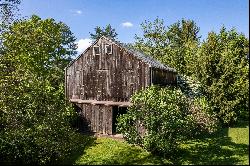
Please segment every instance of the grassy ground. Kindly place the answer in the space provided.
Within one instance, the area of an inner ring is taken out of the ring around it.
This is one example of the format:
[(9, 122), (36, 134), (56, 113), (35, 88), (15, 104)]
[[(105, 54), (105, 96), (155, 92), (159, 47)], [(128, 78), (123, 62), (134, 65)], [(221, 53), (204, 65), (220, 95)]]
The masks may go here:
[(244, 127), (242, 128), (227, 128), (223, 129), (217, 133), (212, 136), (206, 138), (202, 138), (189, 141), (181, 145), (181, 150), (173, 157), (164, 159), (160, 157), (155, 156), (139, 147), (128, 144), (124, 141), (116, 140), (109, 138), (93, 138), (88, 147), (83, 151), (79, 153), (74, 154), (68, 162), (71, 164), (103, 165), (110, 165), (114, 164), (129, 165), (133, 164), (146, 165), (154, 164), (155, 165), (169, 164), (182, 165), (192, 164), (199, 165), (211, 165), (225, 164), (234, 165), (249, 165), (249, 127)]
[(196, 139), (191, 141), (189, 141), (182, 145), (183, 149), (183, 153), (176, 158), (175, 164), (192, 164), (201, 165), (199, 164), (206, 165), (249, 165), (249, 127), (245, 128), (227, 128), (222, 130), (214, 135), (207, 138)]
[[(128, 144), (124, 141), (116, 140), (109, 138), (97, 138), (97, 139), (92, 147), (88, 148), (82, 156), (75, 161), (75, 164), (98, 165), (108, 165), (119, 164), (123, 165), (140, 164), (138, 165), (145, 164), (162, 164), (162, 161), (153, 156), (148, 152), (139, 147)], [(167, 159), (165, 163), (168, 163)]]

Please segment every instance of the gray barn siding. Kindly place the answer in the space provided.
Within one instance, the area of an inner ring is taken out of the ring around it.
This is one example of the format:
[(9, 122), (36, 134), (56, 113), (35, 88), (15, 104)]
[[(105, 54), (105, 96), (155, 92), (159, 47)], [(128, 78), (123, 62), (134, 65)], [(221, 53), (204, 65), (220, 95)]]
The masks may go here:
[(83, 126), (81, 125), (87, 125), (84, 130), (89, 130), (92, 132), (94, 132), (102, 134), (113, 134), (112, 131), (112, 115), (113, 113), (112, 106), (99, 105), (85, 104), (78, 104), (80, 103), (76, 104), (80, 109), (79, 116), (83, 119), (85, 119), (85, 124), (79, 123), (78, 126), (81, 127)]
[[(152, 84), (163, 84), (161, 85), (174, 84), (176, 81), (176, 72), (170, 68), (166, 67), (158, 62), (154, 61), (149, 57), (144, 57), (140, 54), (126, 49), (120, 45), (105, 38), (100, 38), (95, 44), (90, 47), (67, 67), (65, 71), (65, 94), (67, 99), (95, 100), (102, 101), (128, 102), (130, 98), (135, 92)], [(75, 103), (80, 109), (79, 114), (84, 122), (80, 122), (79, 126), (87, 128), (86, 130), (103, 134), (114, 134), (112, 129), (113, 125), (113, 108), (111, 105), (99, 104)], [(105, 44), (112, 44), (112, 54), (110, 55), (105, 53)], [(100, 49), (100, 55), (93, 54), (93, 47), (99, 45)], [(145, 127), (138, 124), (138, 130), (144, 135), (145, 131)]]
[(67, 68), (66, 87), (66, 94), (68, 99), (75, 99), (107, 101), (128, 101), (132, 94), (137, 90), (147, 87), (150, 83), (149, 65), (148, 65), (143, 62), (119, 47), (113, 43), (113, 54), (109, 55), (105, 54), (105, 40), (101, 40), (95, 45), (99, 45), (101, 48), (101, 54), (97, 55), (93, 54), (93, 46), (83, 55)]

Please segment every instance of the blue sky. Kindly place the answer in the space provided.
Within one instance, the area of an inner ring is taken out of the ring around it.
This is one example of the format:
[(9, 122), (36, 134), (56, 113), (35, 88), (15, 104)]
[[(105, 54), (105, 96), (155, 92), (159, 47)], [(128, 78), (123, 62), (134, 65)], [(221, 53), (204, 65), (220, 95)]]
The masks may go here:
[(140, 24), (145, 20), (153, 21), (157, 17), (164, 19), (166, 25), (172, 24), (183, 18), (194, 20), (200, 28), (200, 34), (204, 40), (207, 36), (207, 32), (214, 31), (218, 32), (222, 25), (229, 29), (235, 27), (239, 33), (240, 31), (249, 38), (249, 4), (248, 0), (125, 0), (47, 0), (22, 0), (20, 7), (20, 15), (30, 17), (33, 13), (44, 19), (47, 18), (53, 18), (57, 21), (61, 21), (67, 24), (76, 37), (79, 45), (79, 50), (80, 52), (87, 47), (90, 41), (89, 38), (90, 37), (89, 32), (93, 32), (95, 27), (99, 26), (103, 27), (110, 23), (113, 28), (115, 28), (118, 35), (118, 40), (125, 43), (134, 41), (135, 34), (142, 34)]

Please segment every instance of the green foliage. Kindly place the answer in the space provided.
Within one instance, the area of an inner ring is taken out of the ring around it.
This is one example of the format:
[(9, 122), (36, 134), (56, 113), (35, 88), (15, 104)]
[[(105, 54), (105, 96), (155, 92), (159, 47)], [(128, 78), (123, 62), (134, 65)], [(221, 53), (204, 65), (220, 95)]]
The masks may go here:
[(133, 143), (144, 147), (154, 153), (166, 155), (166, 154), (170, 154), (178, 150), (178, 145), (185, 140), (205, 133), (206, 134), (214, 133), (218, 128), (218, 121), (215, 115), (212, 114), (211, 108), (205, 97), (199, 97), (191, 98), (187, 96), (179, 89), (173, 87), (161, 88), (157, 86), (152, 86), (144, 90), (143, 90), (133, 95), (132, 100), (133, 105), (129, 109), (128, 113), (120, 116), (118, 119), (118, 129), (129, 143)]
[(53, 120), (58, 117), (52, 116), (44, 118), (42, 123), (37, 123), (30, 127), (25, 126), (20, 124), (19, 128), (12, 129), (6, 128), (5, 131), (1, 132), (1, 144), (0, 148), (1, 152), (1, 160), (2, 162), (18, 164), (40, 164), (57, 163), (66, 157), (79, 148), (84, 148), (84, 144), (79, 144), (79, 142), (85, 142), (85, 140), (82, 136), (75, 132), (72, 132), (72, 128), (70, 128), (68, 124), (64, 122), (64, 119), (60, 118), (61, 122), (58, 120)]
[(0, 21), (1, 19), (0, 24), (0, 34), (4, 31), (16, 17), (16, 13), (18, 10), (18, 6), (21, 2), (21, 0), (0, 0)]
[(215, 132), (218, 128), (219, 126), (219, 122), (217, 117), (215, 113), (213, 113), (212, 107), (207, 98), (203, 95), (202, 88), (202, 84), (194, 78), (190, 76), (180, 76), (179, 74), (178, 79), (178, 86), (181, 90), (189, 99), (189, 107), (190, 105), (189, 111), (195, 123), (194, 129), (192, 133), (189, 134), (194, 135), (199, 135), (205, 133), (211, 133)]
[(194, 22), (195, 21), (189, 20), (185, 20), (183, 19), (167, 27), (165, 27), (163, 19), (156, 18), (153, 22), (147, 21), (141, 24), (143, 32), (143, 37), (135, 36), (136, 41), (135, 43), (135, 47), (140, 50), (144, 52), (165, 64), (174, 68), (181, 74), (191, 75), (194, 65), (195, 55), (198, 49), (199, 41), (199, 35), (198, 37), (199, 29)]
[(111, 38), (116, 39), (117, 35), (118, 35), (115, 30), (114, 27), (113, 29), (109, 23), (104, 29), (104, 26), (101, 30), (101, 27), (97, 26), (95, 29), (95, 32), (94, 33), (90, 33), (90, 37), (92, 40), (96, 40), (100, 38), (102, 36), (110, 37)]
[[(130, 107), (128, 113), (123, 115), (119, 117), (118, 122), (118, 129), (124, 136), (129, 143), (135, 143), (141, 145), (147, 149), (155, 153), (164, 154), (169, 154), (177, 149), (178, 143), (186, 139), (188, 133), (192, 132), (193, 122), (192, 118), (188, 112), (189, 104), (188, 99), (181, 91), (177, 89), (165, 88), (160, 89), (159, 87), (153, 86), (143, 91), (139, 92), (132, 97), (133, 106)], [(140, 133), (144, 128), (145, 132)]]
[(249, 79), (248, 75), (249, 67), (249, 63), (246, 56), (249, 51), (249, 41), (243, 34), (239, 34), (233, 29), (228, 32), (224, 26), (218, 34), (213, 32), (209, 33), (207, 40), (203, 42), (199, 50), (197, 57), (196, 65), (194, 72), (196, 77), (200, 82), (203, 86), (203, 93), (207, 96), (209, 101), (213, 105), (213, 110), (218, 116), (224, 124), (230, 124), (238, 120), (239, 118), (244, 119), (248, 119), (249, 115)]
[(178, 75), (177, 84), (178, 86), (185, 95), (193, 99), (194, 98), (202, 97), (203, 96), (202, 89), (202, 84), (196, 79), (190, 76), (182, 75)]
[(57, 23), (52, 19), (41, 20), (38, 16), (32, 16), (30, 19), (18, 21), (13, 24), (10, 29), (2, 34), (3, 48), (3, 53), (0, 59), (0, 91), (0, 118), (1, 124), (0, 133), (0, 145), (1, 161), (19, 163), (23, 164), (28, 163), (44, 164), (58, 161), (66, 156), (77, 147), (78, 142), (82, 140), (81, 136), (70, 127), (70, 123), (76, 115), (72, 108), (65, 102), (64, 91), (64, 74), (63, 70), (74, 54), (76, 47), (74, 43), (75, 39), (73, 35), (67, 26), (61, 22)]
[(219, 128), (219, 122), (217, 116), (212, 112), (212, 108), (208, 101), (206, 97), (202, 96), (204, 97), (198, 97), (193, 99), (190, 105), (189, 111), (195, 123), (193, 131), (190, 133), (193, 135), (201, 135), (205, 133), (212, 133), (216, 132)]
[[(141, 37), (135, 36), (136, 42), (135, 47), (159, 60), (159, 61), (176, 69), (181, 76), (180, 79), (182, 90), (184, 85), (184, 93), (190, 92), (189, 97), (200, 96), (205, 95), (212, 108), (213, 112), (224, 124), (231, 125), (239, 119), (248, 119), (249, 115), (249, 80), (248, 76), (249, 64), (248, 60), (246, 56), (249, 52), (249, 41), (243, 34), (239, 34), (234, 30), (227, 31), (225, 27), (222, 27), (221, 31), (217, 34), (213, 32), (209, 33), (208, 38), (200, 44), (198, 33), (199, 33), (199, 29), (193, 21), (183, 19), (167, 27), (165, 27), (163, 20), (156, 18), (153, 22), (147, 21), (141, 24), (143, 32), (143, 36)], [(187, 87), (192, 85), (196, 86), (196, 91), (187, 90), (193, 87)]]

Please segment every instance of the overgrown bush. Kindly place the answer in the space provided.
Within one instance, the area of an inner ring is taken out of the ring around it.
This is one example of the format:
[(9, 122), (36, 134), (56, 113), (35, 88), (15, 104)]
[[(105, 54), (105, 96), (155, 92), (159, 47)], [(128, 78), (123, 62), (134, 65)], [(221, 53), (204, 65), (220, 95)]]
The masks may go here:
[[(71, 152), (76, 150), (85, 144), (85, 139), (70, 126), (70, 122), (76, 115), (72, 108), (64, 102), (63, 98), (56, 98), (62, 95), (63, 89), (60, 89), (57, 95), (53, 97), (54, 94), (43, 89), (39, 90), (47, 95), (43, 95), (37, 96), (38, 91), (33, 84), (34, 91), (31, 91), (30, 94), (25, 94), (26, 97), (18, 95), (19, 97), (14, 101), (15, 105), (14, 106), (5, 104), (6, 108), (2, 108), (1, 117), (1, 129), (0, 150), (1, 162), (7, 163), (12, 162), (15, 164), (41, 164), (56, 163), (68, 156)], [(24, 106), (24, 108), (20, 108), (20, 104)], [(30, 95), (30, 97), (26, 96)]]
[(212, 108), (211, 106), (205, 97), (198, 97), (196, 98), (191, 100), (190, 103), (189, 111), (195, 123), (192, 133), (193, 137), (194, 136), (200, 135), (204, 133), (208, 133), (209, 134), (214, 132), (217, 131), (220, 126), (217, 116), (212, 112)]
[(203, 93), (204, 93), (202, 89), (202, 84), (197, 80), (190, 76), (183, 75), (179, 75), (178, 77), (178, 81), (177, 85), (181, 90), (189, 99), (189, 111), (195, 122), (194, 131), (190, 134), (195, 135), (199, 135), (205, 133), (203, 132), (211, 133), (217, 130), (220, 125), (217, 116), (217, 114), (213, 112), (212, 106), (211, 104)]
[(129, 109), (127, 114), (121, 115), (118, 119), (118, 130), (123, 134), (125, 139), (130, 143), (137, 144), (154, 153), (165, 155), (170, 154), (177, 150), (180, 143), (188, 139), (203, 133), (211, 133), (217, 130), (217, 118), (210, 114), (210, 108), (205, 98), (199, 98), (193, 99), (188, 97), (178, 88), (171, 87), (163, 88), (156, 86), (151, 86), (144, 90), (138, 92), (131, 98), (133, 105)]
[(193, 77), (185, 75), (178, 75), (177, 84), (178, 86), (184, 94), (190, 98), (195, 98), (199, 97), (204, 96), (202, 92), (202, 86), (200, 82), (196, 79), (193, 78)]
[(47, 122), (33, 124), (33, 127), (19, 126), (19, 128), (11, 129), (5, 129), (6, 131), (1, 132), (0, 149), (1, 158), (1, 162), (7, 164), (11, 163), (16, 164), (56, 164), (67, 157), (73, 152), (78, 150), (84, 147), (87, 141), (85, 137), (74, 131), (67, 123), (53, 120), (55, 118), (48, 118)]

